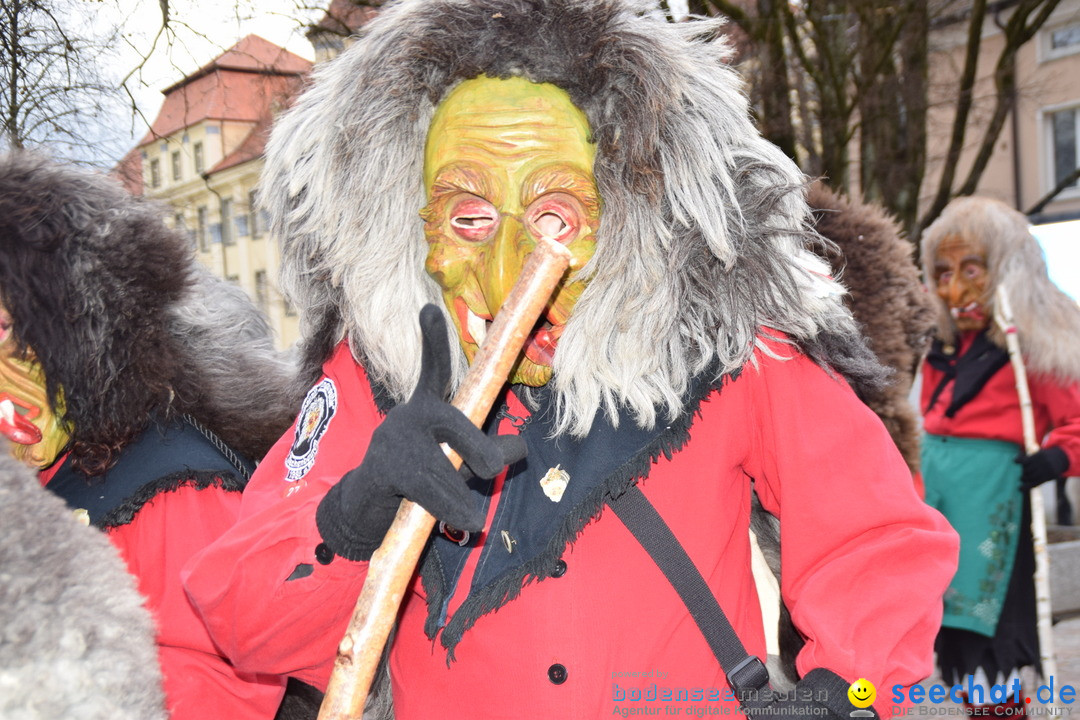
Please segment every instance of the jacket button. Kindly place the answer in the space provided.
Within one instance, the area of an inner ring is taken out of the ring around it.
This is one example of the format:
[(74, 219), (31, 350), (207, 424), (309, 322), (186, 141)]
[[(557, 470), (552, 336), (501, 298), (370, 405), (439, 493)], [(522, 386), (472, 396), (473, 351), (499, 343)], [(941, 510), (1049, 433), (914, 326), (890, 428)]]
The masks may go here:
[(562, 577), (566, 573), (567, 569), (567, 565), (565, 561), (560, 559), (556, 564), (554, 568), (551, 573), (551, 577), (558, 578)]
[(331, 563), (335, 556), (334, 552), (324, 543), (319, 543), (315, 549), (315, 557), (318, 562), (323, 565), (327, 565)]
[(556, 685), (561, 685), (566, 681), (568, 673), (564, 665), (556, 663), (550, 666), (548, 670), (548, 677), (551, 682)]

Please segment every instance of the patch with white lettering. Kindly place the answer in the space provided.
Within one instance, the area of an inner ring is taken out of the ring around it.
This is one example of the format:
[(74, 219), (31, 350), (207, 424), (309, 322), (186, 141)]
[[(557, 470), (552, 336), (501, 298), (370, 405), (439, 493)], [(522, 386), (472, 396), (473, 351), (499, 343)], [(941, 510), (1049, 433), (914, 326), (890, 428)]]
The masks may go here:
[(320, 439), (325, 433), (337, 407), (337, 394), (335, 385), (330, 378), (325, 378), (310, 390), (304, 400), (297, 420), (294, 440), (290, 452), (285, 461), (287, 472), (286, 480), (292, 482), (300, 480), (314, 465)]

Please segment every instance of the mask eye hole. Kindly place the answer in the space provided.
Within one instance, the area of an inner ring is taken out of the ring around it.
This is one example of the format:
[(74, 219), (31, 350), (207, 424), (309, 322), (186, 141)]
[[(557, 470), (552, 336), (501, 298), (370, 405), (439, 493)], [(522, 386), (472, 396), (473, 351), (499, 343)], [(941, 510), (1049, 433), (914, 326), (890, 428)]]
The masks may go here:
[(526, 221), (532, 233), (538, 236), (546, 236), (562, 243), (567, 243), (576, 238), (584, 222), (584, 211), (580, 201), (565, 192), (554, 192), (542, 196), (534, 201), (526, 211)]
[(456, 235), (466, 240), (475, 242), (484, 240), (491, 236), (499, 224), (499, 214), (492, 204), (476, 196), (465, 196), (452, 204), (449, 216), (450, 225)]

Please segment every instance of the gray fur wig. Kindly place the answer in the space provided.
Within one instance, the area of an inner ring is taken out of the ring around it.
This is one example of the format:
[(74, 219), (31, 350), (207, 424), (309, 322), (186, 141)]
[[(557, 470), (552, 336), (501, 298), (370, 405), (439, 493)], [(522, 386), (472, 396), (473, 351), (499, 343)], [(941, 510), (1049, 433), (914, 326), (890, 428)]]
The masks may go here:
[(5, 447), (0, 447), (0, 505), (5, 513), (0, 528), (0, 719), (166, 720), (152, 619), (120, 557), (103, 532), (79, 524), (61, 499), (42, 487), (30, 470), (11, 457)]
[[(1032, 234), (1026, 216), (997, 199), (971, 196), (954, 199), (924, 232), (920, 242), (924, 271), (937, 312), (938, 336), (946, 343), (955, 342), (956, 328), (948, 308), (933, 289), (934, 259), (942, 241), (951, 235), (978, 240), (986, 250), (991, 291), (990, 308), (994, 303), (996, 286), (1004, 286), (1013, 312), (1022, 351), (1029, 370), (1051, 376), (1065, 382), (1080, 382), (1080, 306), (1057, 287), (1049, 278), (1042, 249)], [(1001, 347), (1006, 347), (1003, 331), (991, 320), (989, 337)]]
[[(806, 249), (820, 239), (810, 228), (803, 178), (792, 162), (759, 135), (749, 119), (747, 102), (715, 23), (668, 24), (649, 10), (656, 4), (631, 0), (407, 0), (387, 6), (344, 54), (316, 70), (314, 83), (276, 124), (268, 144), (261, 199), (271, 214), (271, 231), (283, 241), (282, 285), (300, 311), (305, 342), (303, 371), (313, 381), (334, 343), (346, 337), (374, 381), (397, 400), (409, 395), (419, 372), (418, 310), (426, 303), (442, 304), (437, 285), (423, 271), (427, 247), (418, 213), (426, 202), (422, 179), (424, 143), (434, 108), (458, 82), (478, 76), (517, 77), (561, 87), (587, 116), (597, 149), (594, 173), (604, 205), (596, 253), (580, 273), (589, 280), (560, 341), (552, 369), (561, 429), (583, 435), (597, 411), (628, 407), (643, 427), (679, 413), (691, 377), (710, 368), (720, 375), (735, 373), (750, 361), (762, 329), (780, 332), (819, 362), (831, 365), (859, 386), (880, 383), (884, 373), (864, 345), (826, 265)], [(455, 355), (455, 384), (464, 375), (465, 357)]]
[(296, 406), (286, 390), (294, 379), (290, 366), (273, 349), (269, 327), (242, 290), (216, 278), (196, 264), (187, 238), (165, 226), (163, 208), (126, 193), (116, 182), (98, 174), (52, 162), (34, 154), (22, 152), (0, 156), (0, 300), (12, 316), (14, 336), (22, 347), (32, 349), (44, 369), (50, 401), (55, 409), (63, 405), (73, 462), (83, 473), (100, 474), (110, 466), (121, 449), (147, 425), (150, 417), (190, 414), (250, 459), (259, 459), (290, 423)]

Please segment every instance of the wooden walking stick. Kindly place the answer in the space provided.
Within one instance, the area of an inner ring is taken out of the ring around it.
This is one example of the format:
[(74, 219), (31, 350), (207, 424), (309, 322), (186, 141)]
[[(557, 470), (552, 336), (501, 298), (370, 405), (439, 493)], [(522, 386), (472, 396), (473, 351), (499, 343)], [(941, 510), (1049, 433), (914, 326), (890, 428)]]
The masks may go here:
[[(1056, 661), (1053, 642), (1049, 578), (1049, 563), (1046, 545), (1047, 535), (1043, 500), (1040, 488), (1036, 487), (1030, 491), (1031, 525), (1036, 566), (1034, 577), (1037, 613), (1037, 627), (1043, 678), (1056, 676)], [(1003, 285), (999, 284), (997, 288), (995, 307), (995, 320), (1005, 336), (1009, 357), (1014, 371), (1022, 418), (1025, 454), (1030, 455), (1039, 451), (1040, 447), (1036, 434), (1032, 404), (1025, 367), (1009, 300)]]
[[(360, 718), (378, 663), (420, 556), (431, 534), (436, 519), (418, 505), (404, 499), (382, 544), (371, 557), (367, 576), (347, 630), (340, 644), (327, 691), (318, 716), (319, 720), (348, 720)], [(527, 257), (520, 276), (501, 307), (452, 403), (478, 426), (482, 425), (532, 329), (569, 264), (571, 254), (564, 246), (548, 238), (541, 238), (535, 250)], [(461, 457), (444, 445), (448, 457), (456, 468), (461, 467)]]

